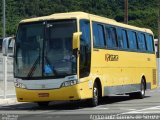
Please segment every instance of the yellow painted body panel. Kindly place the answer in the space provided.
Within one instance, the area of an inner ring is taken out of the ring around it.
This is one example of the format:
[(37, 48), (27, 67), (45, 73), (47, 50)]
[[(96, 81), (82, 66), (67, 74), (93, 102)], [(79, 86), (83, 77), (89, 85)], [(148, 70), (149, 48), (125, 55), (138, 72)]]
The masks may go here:
[[(155, 54), (143, 53), (129, 52), (113, 50), (98, 49), (94, 49), (92, 53), (92, 65), (91, 72), (92, 74), (96, 74), (97, 76), (101, 76), (101, 79), (103, 86), (116, 86), (123, 85), (136, 84), (140, 84), (142, 76), (145, 76), (146, 80), (147, 83), (151, 83), (151, 89), (153, 89), (157, 87), (157, 84), (153, 85), (153, 69), (156, 69), (156, 58)], [(109, 61), (105, 60), (105, 54), (118, 55), (118, 61)]]

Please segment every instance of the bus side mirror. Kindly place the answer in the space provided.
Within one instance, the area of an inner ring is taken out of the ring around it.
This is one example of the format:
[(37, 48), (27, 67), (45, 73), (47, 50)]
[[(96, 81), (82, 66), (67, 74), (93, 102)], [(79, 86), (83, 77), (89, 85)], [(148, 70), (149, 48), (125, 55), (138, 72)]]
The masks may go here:
[(72, 49), (79, 49), (80, 45), (80, 34), (81, 36), (82, 32), (76, 32), (74, 33), (73, 34), (72, 45)]
[(2, 48), (3, 56), (7, 56), (12, 57), (14, 56), (14, 48), (15, 40), (14, 39), (16, 38), (12, 37), (8, 37), (3, 39)]

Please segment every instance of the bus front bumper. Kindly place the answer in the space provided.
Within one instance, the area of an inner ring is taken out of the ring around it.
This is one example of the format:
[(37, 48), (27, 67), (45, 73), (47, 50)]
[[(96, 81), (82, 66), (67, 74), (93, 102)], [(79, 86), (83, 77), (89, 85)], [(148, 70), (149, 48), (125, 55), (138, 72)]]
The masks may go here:
[(47, 90), (31, 90), (19, 88), (16, 88), (16, 94), (18, 103), (19, 102), (33, 102), (46, 101), (50, 101), (67, 100), (77, 100), (81, 99), (81, 97), (78, 89), (78, 85), (72, 85), (74, 86), (65, 87), (57, 89)]

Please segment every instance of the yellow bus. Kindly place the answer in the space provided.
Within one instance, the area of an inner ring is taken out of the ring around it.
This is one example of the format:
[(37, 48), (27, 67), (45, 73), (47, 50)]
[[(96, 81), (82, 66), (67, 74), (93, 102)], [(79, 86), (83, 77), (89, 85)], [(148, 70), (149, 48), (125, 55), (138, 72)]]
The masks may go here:
[(157, 86), (157, 79), (156, 58), (152, 31), (145, 28), (141, 28), (120, 23), (114, 20), (86, 13), (82, 12), (70, 12), (68, 13), (60, 13), (47, 16), (22, 20), (19, 25), (15, 41), (14, 60), (14, 71), (16, 92), (17, 100), (20, 102), (36, 102), (40, 106), (47, 106), (50, 101), (65, 100), (87, 100), (91, 106), (97, 106), (101, 97), (117, 94), (126, 94), (136, 98), (144, 98), (146, 89), (155, 89)]

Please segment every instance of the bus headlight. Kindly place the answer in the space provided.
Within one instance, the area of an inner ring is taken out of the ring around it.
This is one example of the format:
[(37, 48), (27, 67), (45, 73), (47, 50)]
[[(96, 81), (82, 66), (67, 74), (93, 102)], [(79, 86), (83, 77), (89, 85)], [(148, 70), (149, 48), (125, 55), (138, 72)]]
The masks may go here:
[(61, 87), (65, 87), (74, 85), (78, 83), (77, 80), (69, 80), (71, 81), (66, 81), (61, 84)]
[(23, 86), (23, 84), (16, 81), (17, 82), (14, 82), (15, 87), (18, 88), (24, 88), (22, 89), (26, 88), (24, 84)]

